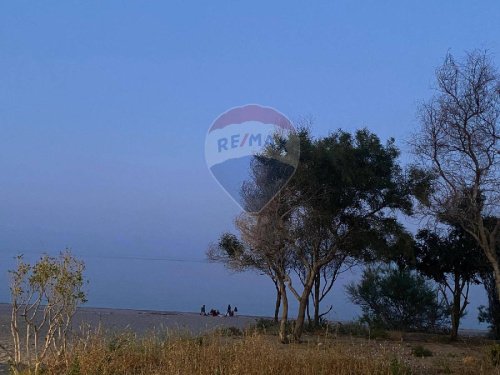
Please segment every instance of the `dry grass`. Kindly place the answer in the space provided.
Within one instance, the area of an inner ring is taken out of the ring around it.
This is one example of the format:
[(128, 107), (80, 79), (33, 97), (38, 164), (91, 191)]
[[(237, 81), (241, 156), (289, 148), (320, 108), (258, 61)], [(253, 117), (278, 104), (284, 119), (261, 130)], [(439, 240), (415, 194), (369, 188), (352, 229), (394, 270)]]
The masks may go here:
[[(141, 338), (129, 332), (117, 335), (107, 335), (97, 332), (75, 340), (65, 360), (49, 359), (44, 372), (50, 374), (78, 375), (137, 374), (151, 375), (160, 374), (220, 374), (281, 374), (394, 374), (437, 374), (446, 373), (469, 374), (500, 374), (490, 363), (486, 346), (476, 347), (468, 351), (466, 356), (461, 354), (453, 355), (448, 354), (455, 347), (444, 344), (431, 344), (436, 355), (429, 358), (417, 358), (412, 353), (414, 349), (411, 344), (386, 340), (369, 340), (344, 336), (336, 338), (320, 336), (309, 336), (306, 343), (283, 345), (278, 343), (276, 337), (254, 332), (235, 332), (227, 330), (198, 337), (166, 337), (155, 333)], [(438, 348), (446, 345), (446, 355), (440, 356)], [(461, 347), (455, 353), (460, 353)]]
[(383, 354), (367, 352), (360, 356), (343, 347), (320, 345), (311, 343), (307, 344), (283, 345), (276, 343), (276, 338), (257, 334), (247, 334), (236, 337), (229, 337), (215, 334), (196, 338), (169, 338), (163, 339), (156, 335), (140, 339), (131, 334), (124, 334), (110, 338), (97, 334), (76, 342), (65, 362), (49, 361), (46, 369), (49, 374), (93, 374), (97, 375), (116, 374), (231, 374), (356, 374), (391, 374), (391, 368), (398, 367), (401, 371), (396, 373), (405, 374), (409, 372), (388, 353)]

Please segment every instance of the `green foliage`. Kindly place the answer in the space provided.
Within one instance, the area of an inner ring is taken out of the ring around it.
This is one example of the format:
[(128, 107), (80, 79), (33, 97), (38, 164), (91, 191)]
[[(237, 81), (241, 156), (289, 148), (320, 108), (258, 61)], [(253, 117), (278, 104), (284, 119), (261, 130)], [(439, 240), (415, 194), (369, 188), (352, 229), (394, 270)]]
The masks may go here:
[(491, 346), (489, 353), (491, 361), (494, 366), (496, 366), (500, 365), (500, 344), (495, 344)]
[(113, 351), (118, 351), (122, 349), (127, 347), (130, 343), (134, 341), (135, 337), (135, 335), (131, 332), (123, 332), (125, 333), (116, 334), (112, 335), (108, 343), (108, 351), (115, 352)]
[[(72, 319), (79, 304), (86, 302), (86, 295), (83, 287), (85, 283), (83, 276), (84, 263), (72, 256), (67, 249), (56, 258), (45, 254), (34, 264), (25, 263), (22, 256), (17, 257), (18, 264), (16, 269), (10, 271), (11, 281), (11, 327), (12, 349), (7, 351), (13, 370), (18, 371), (25, 363), (28, 368), (34, 368), (35, 373), (41, 372), (49, 349), (61, 357), (67, 349), (67, 338), (72, 326)], [(25, 328), (21, 328), (19, 322), (20, 318)]]
[[(394, 217), (383, 210), (387, 208), (399, 209), (409, 214), (412, 208), (410, 196), (410, 188), (397, 161), (399, 152), (391, 138), (384, 146), (377, 136), (366, 129), (361, 129), (352, 134), (340, 130), (321, 139), (313, 139), (307, 131), (301, 132), (301, 160), (297, 171), (290, 183), (304, 199), (301, 206), (308, 210), (302, 218), (300, 233), (304, 236), (312, 233), (316, 237), (321, 233), (325, 242), (331, 241), (331, 246), (339, 245), (341, 241), (346, 243), (346, 248), (355, 255), (373, 256), (373, 250), (387, 251), (387, 248), (395, 245), (397, 240), (404, 232)], [(339, 232), (341, 226), (349, 231), (342, 237)], [(388, 232), (399, 236), (387, 236)], [(312, 231), (313, 227), (319, 230)]]
[[(307, 129), (300, 129), (297, 134), (300, 144), (300, 159), (296, 170), (289, 182), (262, 211), (255, 215), (241, 215), (236, 221), (239, 237), (228, 234), (222, 235), (216, 246), (211, 246), (208, 253), (209, 259), (224, 263), (232, 269), (241, 270), (251, 268), (256, 269), (272, 278), (276, 285), (285, 283), (292, 269), (299, 270), (302, 280), (315, 280), (316, 276), (334, 263), (337, 270), (347, 262), (362, 260), (370, 261), (391, 258), (397, 253), (412, 251), (411, 236), (398, 221), (397, 211), (411, 215), (413, 207), (412, 196), (414, 188), (398, 163), (399, 151), (391, 138), (384, 144), (377, 136), (366, 129), (357, 130), (353, 134), (340, 130), (320, 138), (314, 138)], [(264, 154), (255, 156), (251, 168), (251, 179), (242, 186), (242, 197), (248, 207), (259, 207), (268, 197), (269, 190), (275, 194), (274, 186), (282, 175), (282, 166)], [(303, 329), (308, 287), (293, 293), (300, 301), (299, 312), (294, 331), (295, 339), (299, 339)], [(276, 142), (276, 150), (271, 149), (266, 152), (281, 152), (281, 142)]]
[(447, 306), (452, 323), (451, 332), (452, 339), (456, 339), (461, 318), (465, 315), (468, 302), (468, 295), (470, 284), (480, 284), (479, 274), (484, 270), (487, 263), (482, 250), (473, 237), (458, 226), (451, 226), (448, 230), (432, 231), (427, 229), (419, 230), (416, 236), (413, 259), (409, 260), (409, 265), (415, 267), (417, 271), (441, 285), (440, 289), (444, 302)]
[(242, 252), (242, 244), (237, 238), (234, 234), (229, 233), (225, 233), (221, 235), (221, 236), (218, 244), (219, 248), (226, 250), (229, 257), (235, 257)]
[(75, 358), (71, 363), (69, 366), (68, 373), (67, 375), (81, 375), (80, 362), (78, 358)]
[(279, 325), (280, 324), (271, 319), (262, 318), (258, 318), (256, 323), (254, 327), (260, 330), (264, 330), (269, 329), (275, 327)]
[(415, 346), (412, 351), (413, 355), (417, 357), (429, 357), (433, 355), (432, 351), (426, 348), (421, 345), (417, 345), (419, 346)]
[(369, 338), (374, 339), (387, 339), (389, 338), (389, 334), (387, 330), (381, 327), (375, 326), (369, 330)]
[(243, 334), (243, 332), (239, 328), (232, 326), (228, 327), (223, 327), (217, 328), (215, 332), (220, 335), (223, 336), (242, 336)]
[(359, 337), (366, 337), (366, 338), (370, 337), (370, 331), (368, 326), (362, 322), (356, 321), (357, 322), (338, 323), (334, 324), (330, 329), (330, 331), (340, 335), (347, 335)]
[[(500, 339), (500, 303), (497, 298), (496, 289), (494, 285), (494, 280), (484, 279), (484, 283), (486, 291), (487, 291), (489, 304), (486, 306), (482, 305), (478, 307), (478, 321), (481, 323), (488, 323), (489, 329), (489, 336), (494, 339)], [(489, 278), (493, 279), (493, 274)]]
[(436, 292), (430, 284), (421, 276), (411, 271), (388, 266), (369, 267), (364, 270), (362, 278), (358, 285), (352, 284), (347, 287), (347, 291), (352, 301), (361, 306), (363, 313), (361, 320), (373, 327), (379, 327), (388, 329), (409, 330), (426, 330), (439, 328), (444, 322), (446, 314), (446, 309), (437, 299)]
[[(260, 333), (274, 335), (278, 335), (280, 330), (280, 322), (275, 322), (273, 319), (259, 318), (254, 326), (250, 327), (249, 331), (256, 331)], [(291, 320), (288, 320), (285, 325), (285, 329), (284, 334), (287, 335), (292, 333), (293, 327), (295, 322)]]
[(23, 261), (23, 257), (19, 255), (17, 269), (9, 271), (11, 275), (11, 295), (14, 300), (21, 304), (28, 304), (36, 300), (58, 304), (62, 308), (76, 306), (77, 304), (86, 302), (86, 296), (83, 289), (84, 281), (83, 277), (84, 263), (73, 257), (69, 251), (63, 251), (58, 258), (47, 255), (42, 256), (35, 264), (31, 265)]
[(393, 358), (390, 363), (390, 367), (389, 367), (391, 375), (411, 375), (412, 373), (411, 369), (400, 360), (396, 358)]
[(422, 272), (426, 276), (431, 278), (438, 283), (444, 283), (448, 275), (457, 276), (461, 281), (470, 282), (475, 284), (479, 284), (479, 273), (485, 268), (485, 261), (484, 256), (476, 241), (460, 227), (452, 227), (449, 232), (442, 234), (425, 229), (419, 231), (416, 236), (415, 253), (415, 265), (418, 271)]

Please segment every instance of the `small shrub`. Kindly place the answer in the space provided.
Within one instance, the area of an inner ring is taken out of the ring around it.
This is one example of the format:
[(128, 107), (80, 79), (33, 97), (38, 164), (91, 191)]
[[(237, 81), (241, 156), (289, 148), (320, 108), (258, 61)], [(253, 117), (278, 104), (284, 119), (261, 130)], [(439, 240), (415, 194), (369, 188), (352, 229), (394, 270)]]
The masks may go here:
[(453, 372), (450, 368), (448, 364), (444, 364), (439, 370), (439, 373), (444, 374), (452, 374)]
[(340, 323), (340, 322), (330, 326), (329, 330), (337, 334), (344, 335), (350, 335), (358, 337), (369, 337), (369, 329), (366, 324), (359, 322), (354, 322)]
[(396, 358), (393, 358), (390, 363), (389, 369), (391, 375), (411, 375), (412, 373), (411, 369), (400, 360)]
[(490, 357), (491, 361), (494, 366), (498, 366), (500, 363), (500, 344), (495, 344), (491, 346), (490, 351)]
[[(270, 319), (261, 318), (256, 321), (256, 324), (248, 329), (248, 331), (256, 331), (260, 333), (275, 335), (278, 335), (280, 327), (280, 322), (276, 323), (274, 320)], [(294, 321), (289, 320), (286, 324), (286, 333), (291, 334), (293, 330)]]
[(417, 357), (429, 357), (433, 355), (432, 351), (420, 345), (419, 345), (413, 348), (413, 355)]
[(269, 329), (271, 328), (278, 327), (279, 323), (276, 323), (274, 320), (270, 319), (263, 318), (259, 318), (256, 323), (255, 326), (256, 328), (260, 330)]
[(196, 339), (198, 346), (203, 346), (203, 337), (201, 336), (197, 337)]
[(232, 326), (230, 327), (223, 327), (216, 329), (216, 333), (223, 336), (239, 336), (243, 335), (243, 333), (239, 328)]
[(387, 339), (389, 338), (389, 334), (387, 330), (386, 330), (382, 328), (377, 327), (370, 329), (369, 333), (370, 335), (369, 337), (372, 339)]
[(80, 365), (79, 360), (78, 358), (74, 358), (74, 359), (69, 366), (68, 373), (68, 375), (81, 375)]
[(130, 332), (125, 332), (117, 334), (111, 336), (108, 343), (108, 350), (112, 352), (114, 351), (118, 351), (126, 346), (135, 339), (134, 335)]

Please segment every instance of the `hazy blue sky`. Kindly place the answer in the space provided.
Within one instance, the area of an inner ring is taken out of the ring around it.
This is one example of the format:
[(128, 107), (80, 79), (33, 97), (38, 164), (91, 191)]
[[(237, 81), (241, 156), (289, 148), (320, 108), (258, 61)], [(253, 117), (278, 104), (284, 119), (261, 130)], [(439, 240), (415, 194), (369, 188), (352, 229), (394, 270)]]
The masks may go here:
[[(204, 162), (204, 139), (209, 125), (220, 113), (232, 107), (254, 102), (276, 108), (294, 120), (306, 115), (315, 118), (313, 132), (320, 136), (340, 127), (350, 131), (366, 126), (384, 138), (394, 136), (401, 147), (416, 123), (416, 105), (432, 94), (433, 73), (448, 50), (460, 56), (465, 49), (488, 48), (500, 66), (500, 1), (348, 1), (305, 2), (291, 1), (166, 2), (88, 1), (1, 2), (0, 9), (0, 185), (0, 301), (8, 301), (5, 272), (14, 254), (22, 252), (35, 256), (43, 251), (55, 252), (69, 246), (88, 262), (90, 305), (185, 310), (196, 310), (202, 303), (222, 309), (227, 302), (240, 306), (243, 313), (272, 314), (274, 289), (267, 279), (252, 274), (230, 275), (221, 267), (200, 262), (177, 262), (131, 259), (126, 257), (167, 258), (202, 261), (207, 244), (230, 227), (238, 208), (213, 180)], [(340, 284), (330, 300), (335, 306), (334, 318), (351, 319), (355, 310), (346, 301)], [(466, 325), (475, 326), (475, 305), (484, 298), (478, 288)]]

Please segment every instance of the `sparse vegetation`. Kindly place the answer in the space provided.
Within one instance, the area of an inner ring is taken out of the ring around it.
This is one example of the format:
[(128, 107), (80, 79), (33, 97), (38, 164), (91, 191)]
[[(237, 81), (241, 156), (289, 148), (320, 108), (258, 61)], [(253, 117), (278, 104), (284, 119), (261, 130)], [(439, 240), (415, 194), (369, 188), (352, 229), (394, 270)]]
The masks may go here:
[(429, 357), (433, 355), (432, 351), (420, 345), (413, 347), (413, 354), (417, 357)]
[[(198, 336), (165, 335), (155, 332), (140, 337), (131, 331), (109, 335), (99, 330), (83, 333), (74, 339), (63, 358), (49, 355), (42, 370), (47, 374), (62, 375), (83, 375), (132, 374), (136, 375), (175, 374), (312, 374), (383, 374), (391, 375), (428, 374), (500, 374), (500, 370), (492, 361), (486, 343), (472, 340), (457, 348), (457, 343), (449, 345), (430, 342), (424, 347), (420, 344), (413, 346), (401, 341), (388, 339), (376, 341), (349, 335), (305, 335), (303, 343), (284, 346), (277, 342), (275, 335), (263, 334), (253, 329), (238, 333), (231, 329)], [(449, 350), (455, 350), (456, 355), (450, 356)], [(435, 347), (446, 350), (434, 352)]]
[(68, 336), (71, 330), (72, 320), (78, 305), (86, 301), (86, 296), (83, 289), (84, 281), (83, 275), (84, 263), (73, 257), (69, 251), (64, 251), (59, 257), (43, 256), (34, 264), (26, 263), (21, 255), (17, 259), (18, 263), (16, 269), (11, 271), (11, 322), (10, 326), (12, 342), (12, 347), (1, 346), (3, 350), (8, 356), (13, 373), (18, 374), (21, 368), (28, 367), (30, 373), (39, 374), (46, 357), (51, 355), (57, 358), (64, 356), (68, 343)]
[(500, 365), (500, 344), (495, 344), (491, 346), (490, 351), (490, 355), (491, 361), (494, 366), (496, 366)]
[[(181, 338), (173, 338), (163, 341), (152, 335), (144, 339), (128, 334), (110, 339), (100, 334), (96, 334), (76, 342), (65, 361), (53, 359), (49, 360), (46, 367), (47, 372), (51, 374), (70, 374), (74, 375), (85, 374), (176, 374), (298, 374), (392, 374), (390, 357), (367, 351), (363, 356), (353, 355), (356, 348), (333, 345), (321, 346), (314, 344), (289, 347), (286, 351), (267, 336), (257, 334), (249, 335), (229, 341), (227, 337), (215, 334), (206, 336), (201, 340)], [(409, 372), (397, 372), (403, 374)]]

